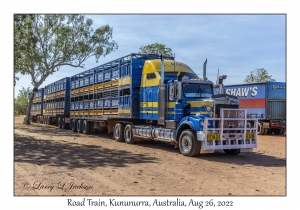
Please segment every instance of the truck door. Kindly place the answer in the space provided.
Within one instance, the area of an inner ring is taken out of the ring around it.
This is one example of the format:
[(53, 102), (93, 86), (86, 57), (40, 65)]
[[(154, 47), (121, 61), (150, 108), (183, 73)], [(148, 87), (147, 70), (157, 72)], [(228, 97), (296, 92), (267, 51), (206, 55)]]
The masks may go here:
[(153, 113), (153, 93), (152, 88), (147, 88), (146, 91), (146, 110), (147, 114), (146, 115), (146, 119), (150, 119), (148, 120), (152, 119)]

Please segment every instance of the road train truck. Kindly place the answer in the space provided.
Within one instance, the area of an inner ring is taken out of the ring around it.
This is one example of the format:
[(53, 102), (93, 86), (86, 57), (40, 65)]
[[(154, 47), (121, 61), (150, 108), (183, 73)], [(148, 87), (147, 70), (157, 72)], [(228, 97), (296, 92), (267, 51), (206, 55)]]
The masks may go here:
[[(80, 73), (70, 77), (70, 93), (70, 103), (66, 103), (65, 108), (70, 105), (70, 115), (61, 116), (59, 120), (65, 122), (67, 128), (69, 124), (72, 131), (87, 134), (94, 132), (95, 130), (113, 133), (113, 138), (117, 141), (131, 144), (141, 140), (154, 140), (174, 144), (184, 156), (196, 156), (202, 153), (214, 152), (216, 150), (223, 150), (225, 153), (235, 155), (245, 151), (251, 151), (258, 146), (256, 133), (258, 121), (254, 118), (247, 118), (247, 110), (239, 108), (238, 97), (227, 94), (214, 94), (213, 83), (206, 78), (206, 60), (203, 65), (203, 78), (199, 78), (189, 66), (181, 62), (175, 61), (173, 57), (168, 57), (157, 55), (132, 54), (128, 55)], [(58, 126), (62, 128), (62, 122), (57, 122)], [(253, 123), (253, 127), (248, 127), (249, 122)]]

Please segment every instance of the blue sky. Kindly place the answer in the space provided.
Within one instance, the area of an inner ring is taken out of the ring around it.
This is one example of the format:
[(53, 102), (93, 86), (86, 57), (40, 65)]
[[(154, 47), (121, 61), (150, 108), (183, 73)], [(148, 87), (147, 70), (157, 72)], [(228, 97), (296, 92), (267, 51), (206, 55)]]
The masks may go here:
[[(227, 78), (224, 84), (231, 84), (242, 83), (247, 75), (253, 70), (257, 68), (264, 68), (277, 81), (286, 82), (286, 16), (282, 14), (264, 15), (251, 14), (245, 15), (222, 15), (194, 14), (160, 15), (154, 14), (152, 15), (86, 15), (90, 18), (94, 20), (94, 29), (108, 23), (113, 29), (113, 39), (118, 43), (119, 48), (105, 57), (101, 57), (97, 64), (95, 58), (91, 58), (85, 62), (85, 69), (66, 67), (62, 67), (60, 71), (48, 77), (41, 87), (56, 81), (62, 78), (74, 75), (78, 73), (131, 53), (137, 53), (140, 46), (155, 43), (163, 44), (167, 47), (171, 48), (177, 60), (187, 64), (198, 74), (202, 76), (203, 61), (208, 58), (207, 69), (207, 77), (215, 83), (217, 74), (219, 68), (220, 74), (226, 74)], [(21, 87), (31, 87), (31, 81), (29, 76), (19, 75), (20, 79), (15, 87), (15, 97), (17, 96)]]

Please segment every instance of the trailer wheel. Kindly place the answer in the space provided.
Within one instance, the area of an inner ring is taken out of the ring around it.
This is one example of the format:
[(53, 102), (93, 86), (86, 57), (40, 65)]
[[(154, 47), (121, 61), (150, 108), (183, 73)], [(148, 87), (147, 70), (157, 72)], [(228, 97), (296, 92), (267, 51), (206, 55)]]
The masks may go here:
[(264, 135), (265, 133), (265, 129), (263, 127), (262, 123), (258, 123), (258, 127), (257, 134), (260, 135)]
[(114, 128), (114, 136), (116, 141), (120, 142), (124, 142), (124, 125), (120, 123), (117, 123)]
[(179, 140), (179, 148), (182, 155), (193, 157), (191, 156), (196, 156), (200, 155), (201, 146), (201, 142), (199, 141), (197, 141), (195, 134), (192, 130), (188, 129), (189, 130), (184, 130), (181, 134)]
[(61, 118), (59, 116), (57, 124), (58, 128), (61, 128), (61, 123), (62, 125)]
[(124, 134), (125, 142), (128, 144), (134, 144), (135, 142), (134, 138), (133, 137), (132, 130), (132, 126), (131, 124), (127, 124), (125, 127)]
[(90, 134), (93, 134), (95, 132), (94, 129), (94, 122), (92, 120), (90, 123)]
[(231, 155), (236, 155), (240, 154), (241, 150), (240, 152), (240, 149), (225, 149), (223, 150), (226, 154)]
[(83, 121), (79, 120), (77, 122), (77, 132), (82, 133), (82, 122)]
[(84, 134), (89, 134), (90, 132), (90, 122), (89, 122), (85, 120), (84, 120), (82, 124), (82, 130)]
[(47, 119), (47, 124), (50, 125), (52, 124), (52, 117), (48, 116)]
[(67, 129), (68, 128), (68, 124), (66, 123), (65, 122), (65, 118), (62, 118), (61, 123), (62, 130), (63, 129)]
[(78, 120), (72, 119), (71, 126), (71, 128), (73, 132), (77, 132), (77, 121)]
[(264, 134), (266, 135), (267, 134), (272, 134), (273, 133), (273, 129), (269, 128), (264, 128), (265, 130)]
[(282, 131), (282, 128), (277, 128), (275, 129), (274, 130), (274, 134), (276, 135), (280, 135)]
[(286, 128), (281, 128), (281, 130), (280, 135), (284, 135), (285, 131), (286, 133)]

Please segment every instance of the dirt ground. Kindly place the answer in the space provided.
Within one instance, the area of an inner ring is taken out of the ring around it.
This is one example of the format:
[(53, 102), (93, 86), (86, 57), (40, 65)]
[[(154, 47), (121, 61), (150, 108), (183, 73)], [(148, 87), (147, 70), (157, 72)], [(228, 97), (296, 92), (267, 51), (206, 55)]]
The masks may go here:
[(59, 129), (55, 126), (33, 123), (29, 125), (20, 124), (23, 118), (15, 118), (14, 141), (14, 196), (33, 195), (68, 195), (119, 196), (123, 195), (138, 196), (144, 195), (149, 196), (159, 195), (176, 196), (187, 195), (191, 196), (244, 195), (277, 195), (286, 196), (286, 136), (267, 135), (259, 136), (259, 146), (251, 153), (242, 153), (237, 156), (231, 156), (219, 151), (212, 154), (202, 154), (197, 158), (186, 157), (180, 154), (179, 149), (175, 149), (173, 145), (157, 142), (144, 141), (131, 145), (114, 141), (111, 134), (96, 133), (92, 135), (86, 135), (66, 130)]

